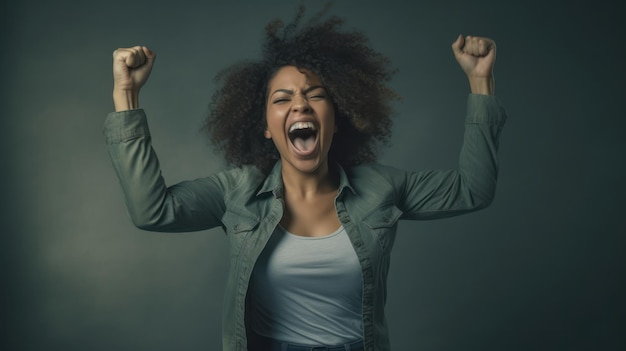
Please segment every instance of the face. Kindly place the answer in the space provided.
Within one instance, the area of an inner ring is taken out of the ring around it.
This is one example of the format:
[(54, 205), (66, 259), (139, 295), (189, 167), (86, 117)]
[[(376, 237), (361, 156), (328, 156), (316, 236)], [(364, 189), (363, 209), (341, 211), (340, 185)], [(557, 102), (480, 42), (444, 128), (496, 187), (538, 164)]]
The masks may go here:
[(267, 128), (265, 132), (265, 138), (272, 139), (280, 154), (283, 165), (283, 170), (292, 170), (308, 174), (328, 170), (328, 154), (336, 127), (334, 110), (332, 102), (320, 79), (312, 72), (292, 66), (285, 66), (279, 70), (269, 83), (266, 113)]

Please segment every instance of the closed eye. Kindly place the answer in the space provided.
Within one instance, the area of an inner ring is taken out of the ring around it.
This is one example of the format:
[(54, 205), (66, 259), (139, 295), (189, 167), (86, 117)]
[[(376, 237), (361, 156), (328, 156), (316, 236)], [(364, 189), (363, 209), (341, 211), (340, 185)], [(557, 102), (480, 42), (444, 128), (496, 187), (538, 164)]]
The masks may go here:
[(289, 99), (287, 98), (280, 98), (273, 100), (273, 104), (279, 104), (284, 103), (289, 101)]

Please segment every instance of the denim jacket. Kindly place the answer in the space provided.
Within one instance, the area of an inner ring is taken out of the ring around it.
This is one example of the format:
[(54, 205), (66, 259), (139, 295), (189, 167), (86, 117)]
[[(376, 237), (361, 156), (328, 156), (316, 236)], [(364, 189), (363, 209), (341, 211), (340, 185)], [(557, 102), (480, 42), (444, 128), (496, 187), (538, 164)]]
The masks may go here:
[[(251, 274), (257, 259), (283, 215), (283, 186), (280, 161), (267, 176), (252, 166), (245, 166), (167, 187), (161, 175), (159, 163), (153, 149), (145, 115), (141, 109), (108, 114), (105, 123), (104, 132), (111, 159), (124, 192), (126, 204), (131, 218), (137, 227), (150, 231), (179, 232), (203, 230), (219, 226), (226, 232), (230, 245), (230, 271), (228, 275), (223, 310), (223, 351), (244, 351), (247, 347), (246, 312), (246, 295)], [(399, 219), (417, 220), (439, 218), (462, 214), (486, 207), (494, 197), (497, 173), (497, 149), (500, 132), (506, 118), (505, 112), (495, 97), (469, 94), (464, 139), (457, 170), (409, 172), (377, 164), (367, 164), (345, 169), (339, 166), (340, 184), (335, 204), (338, 217), (347, 232), (361, 265), (363, 282), (362, 305), (363, 338), (366, 351), (391, 350), (384, 311), (390, 256)]]

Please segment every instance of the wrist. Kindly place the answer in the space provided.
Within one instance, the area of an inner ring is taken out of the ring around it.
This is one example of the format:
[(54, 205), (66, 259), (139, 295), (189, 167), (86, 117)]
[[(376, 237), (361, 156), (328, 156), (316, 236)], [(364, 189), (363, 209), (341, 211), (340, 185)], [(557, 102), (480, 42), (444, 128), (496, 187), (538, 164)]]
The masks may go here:
[(114, 88), (113, 93), (113, 100), (116, 112), (128, 110), (135, 109), (139, 108), (139, 91), (127, 90), (118, 89)]
[(493, 76), (487, 77), (468, 77), (471, 93), (473, 94), (494, 95), (495, 89), (495, 82)]

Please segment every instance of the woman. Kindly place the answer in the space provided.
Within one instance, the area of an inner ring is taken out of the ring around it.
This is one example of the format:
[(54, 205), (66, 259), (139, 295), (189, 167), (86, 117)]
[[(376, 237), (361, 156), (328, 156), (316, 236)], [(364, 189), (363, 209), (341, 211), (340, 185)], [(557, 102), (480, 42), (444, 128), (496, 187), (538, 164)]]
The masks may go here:
[(491, 39), (459, 36), (452, 46), (455, 57), (469, 79), (470, 89), (465, 137), (458, 170), (411, 173), (376, 164), (376, 150), (388, 140), (391, 126), (389, 102), (397, 96), (386, 84), (394, 73), (387, 58), (371, 49), (363, 33), (341, 31), (342, 20), (334, 17), (323, 21), (319, 16), (303, 25), (301, 10), (293, 23), (284, 26), (278, 20), (267, 25), (263, 56), (259, 61), (237, 64), (219, 73), (221, 86), (213, 98), (207, 125), (213, 141), (235, 168), (215, 175), (166, 187), (151, 143), (145, 115), (137, 103), (140, 89), (149, 77), (156, 55), (146, 47), (125, 48), (114, 51), (114, 101), (116, 112), (107, 115), (104, 129), (109, 151), (125, 195), (130, 215), (136, 226), (152, 231), (193, 231), (222, 226), (229, 237), (231, 266), (226, 287), (223, 321), (223, 350), (309, 350), (316, 347), (326, 350), (390, 350), (384, 311), (389, 258), (399, 219), (427, 219), (463, 214), (487, 206), (493, 198), (497, 171), (496, 150), (505, 115), (494, 96), (493, 66), (495, 61), (495, 44)]

